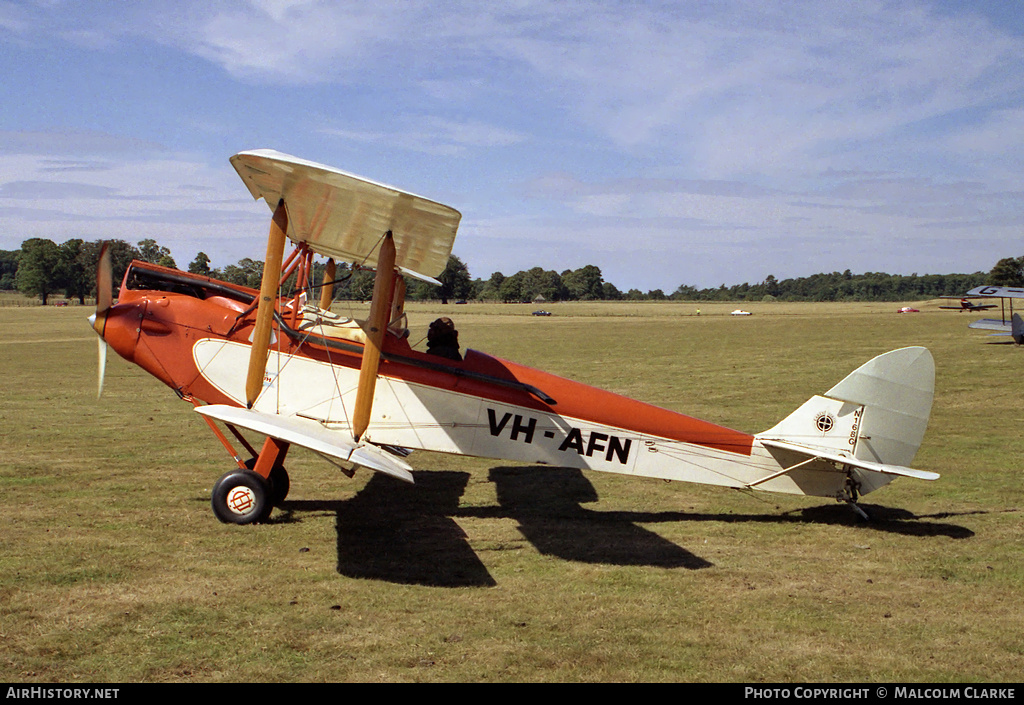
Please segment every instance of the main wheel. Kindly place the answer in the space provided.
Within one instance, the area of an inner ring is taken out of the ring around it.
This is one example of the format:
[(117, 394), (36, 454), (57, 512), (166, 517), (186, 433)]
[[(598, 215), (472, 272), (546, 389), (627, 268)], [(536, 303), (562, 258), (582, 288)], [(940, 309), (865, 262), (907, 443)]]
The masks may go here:
[(253, 472), (238, 470), (233, 470), (222, 476), (215, 484), (212, 491), (211, 504), (214, 514), (222, 523), (249, 524), (265, 521), (272, 511), (271, 488), (263, 478)]
[[(270, 487), (270, 496), (273, 506), (279, 506), (284, 501), (288, 494), (290, 489), (290, 479), (286, 470), (283, 466), (275, 465), (271, 471), (268, 479)], [(252, 470), (256, 464), (257, 458), (251, 458), (245, 462), (246, 467)]]
[(271, 498), (274, 506), (279, 506), (286, 498), (290, 489), (290, 479), (286, 469), (282, 466), (275, 466), (271, 471), (269, 477), (271, 492)]

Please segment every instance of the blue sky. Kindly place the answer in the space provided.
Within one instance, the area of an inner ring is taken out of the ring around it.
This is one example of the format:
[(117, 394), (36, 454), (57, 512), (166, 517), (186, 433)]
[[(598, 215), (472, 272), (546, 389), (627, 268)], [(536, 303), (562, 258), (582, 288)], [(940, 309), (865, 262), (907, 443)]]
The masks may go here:
[(4, 77), (0, 130), (0, 249), (16, 249), (27, 237), (154, 239), (169, 247), (183, 269), (201, 249), (219, 266), (264, 254), (269, 208), (252, 200), (227, 160), (239, 150), (271, 148), (369, 177), (451, 205), (464, 214), (455, 250), (476, 278), (538, 266), (559, 271), (595, 263), (617, 287), (672, 291), (682, 283), (704, 287), (850, 270), (924, 274), (988, 270), (1001, 257), (1024, 255), (1024, 15), (1013, 2), (587, 2), (419, 2), (166, 1), (0, 1), (0, 68)]

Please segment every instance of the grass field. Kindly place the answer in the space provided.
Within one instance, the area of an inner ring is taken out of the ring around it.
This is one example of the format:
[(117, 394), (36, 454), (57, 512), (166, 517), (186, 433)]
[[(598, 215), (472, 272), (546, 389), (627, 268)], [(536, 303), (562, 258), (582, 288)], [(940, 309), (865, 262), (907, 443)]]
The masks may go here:
[(1017, 682), (1024, 667), (1024, 539), (1019, 454), (1022, 350), (965, 328), (969, 318), (929, 303), (916, 315), (896, 315), (897, 304), (753, 304), (751, 318), (730, 318), (731, 304), (553, 304), (551, 318), (532, 318), (530, 305), (411, 306), (414, 343), (439, 313), (456, 318), (462, 344), (742, 430), (762, 431), (878, 353), (906, 345), (927, 345), (937, 361), (937, 388), (931, 426), (913, 466), (943, 474), (936, 483), (901, 479), (863, 499), (874, 521), (862, 524), (849, 508), (835, 502), (420, 453), (411, 456), (419, 484), (413, 487), (362, 471), (351, 481), (310, 453), (295, 449), (288, 457), (293, 492), (268, 525), (222, 526), (209, 511), (210, 488), (231, 461), (192, 408), (143, 372), (112, 354), (103, 400), (95, 400), (96, 343), (81, 307), (0, 308), (0, 414), (3, 460), (0, 471), (0, 682), (271, 681), (692, 681)]

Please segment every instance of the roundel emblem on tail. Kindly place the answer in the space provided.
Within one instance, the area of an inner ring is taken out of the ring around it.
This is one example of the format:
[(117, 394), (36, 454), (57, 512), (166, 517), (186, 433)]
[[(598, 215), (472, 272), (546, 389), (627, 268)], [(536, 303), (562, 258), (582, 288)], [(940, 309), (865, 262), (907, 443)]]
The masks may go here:
[(835, 419), (829, 412), (820, 412), (815, 418), (815, 424), (818, 430), (823, 434), (831, 431), (835, 424)]

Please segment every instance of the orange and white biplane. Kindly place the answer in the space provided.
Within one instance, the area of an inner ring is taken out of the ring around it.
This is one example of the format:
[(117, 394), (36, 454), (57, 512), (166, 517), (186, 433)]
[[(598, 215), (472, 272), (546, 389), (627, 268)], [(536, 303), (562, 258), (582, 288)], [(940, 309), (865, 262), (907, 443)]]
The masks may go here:
[[(908, 468), (923, 438), (933, 401), (934, 366), (930, 352), (918, 346), (879, 355), (763, 433), (749, 435), (470, 350), (461, 361), (414, 350), (408, 343), (404, 312), (405, 276), (434, 281), (448, 261), (461, 217), (457, 210), (415, 195), (268, 149), (237, 154), (230, 160), (255, 199), (263, 199), (273, 212), (260, 291), (135, 260), (127, 270), (114, 305), (109, 255), (101, 255), (97, 278), (97, 312), (90, 320), (101, 339), (101, 391), (106, 344), (165, 383), (202, 415), (237, 465), (213, 485), (212, 509), (220, 521), (242, 524), (264, 521), (288, 493), (289, 479), (283, 463), (291, 445), (306, 447), (350, 474), (359, 466), (411, 483), (415, 479), (405, 457), (415, 449), (784, 493), (830, 497), (855, 505), (857, 498), (901, 476), (933, 481), (938, 474)], [(376, 270), (369, 319), (355, 321), (330, 312), (334, 261), (351, 261)], [(328, 258), (324, 285), (310, 282), (316, 254)], [(243, 430), (266, 438), (258, 449), (247, 440)], [(279, 289), (294, 274), (295, 293), (279, 294)], [(226, 427), (248, 455), (236, 450), (218, 424)], [(289, 257), (283, 257), (288, 240), (294, 246)]]

